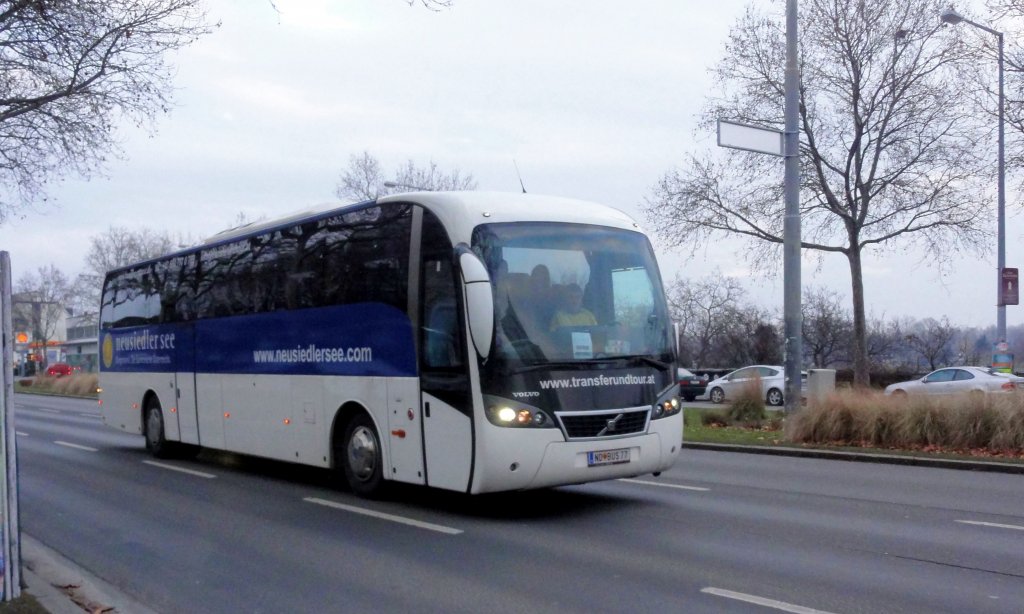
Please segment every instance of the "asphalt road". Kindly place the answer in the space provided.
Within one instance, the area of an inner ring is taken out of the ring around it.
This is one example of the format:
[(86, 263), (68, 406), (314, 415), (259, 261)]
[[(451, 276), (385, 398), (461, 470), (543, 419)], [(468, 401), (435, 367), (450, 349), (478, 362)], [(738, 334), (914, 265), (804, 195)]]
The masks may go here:
[(1024, 476), (688, 450), (673, 469), (660, 476), (478, 498), (404, 487), (384, 501), (365, 501), (334, 487), (331, 476), (322, 471), (207, 452), (193, 460), (154, 461), (144, 451), (142, 439), (103, 428), (94, 402), (16, 395), (22, 531), (159, 612), (746, 612), (1024, 612)]

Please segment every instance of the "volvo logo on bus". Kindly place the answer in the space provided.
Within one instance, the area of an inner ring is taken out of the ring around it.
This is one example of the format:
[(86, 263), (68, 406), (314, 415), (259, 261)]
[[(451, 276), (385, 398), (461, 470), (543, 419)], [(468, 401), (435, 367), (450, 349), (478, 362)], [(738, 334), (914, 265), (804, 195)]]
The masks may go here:
[(618, 421), (623, 418), (624, 414), (618, 414), (615, 418), (607, 420), (605, 428), (596, 435), (600, 437), (613, 432), (616, 430)]

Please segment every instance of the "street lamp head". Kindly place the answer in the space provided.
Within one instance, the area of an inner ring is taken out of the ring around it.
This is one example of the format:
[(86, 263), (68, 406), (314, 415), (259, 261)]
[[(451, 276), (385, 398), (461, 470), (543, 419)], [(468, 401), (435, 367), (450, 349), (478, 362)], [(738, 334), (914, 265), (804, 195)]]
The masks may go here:
[(940, 21), (945, 24), (950, 24), (954, 25), (958, 24), (964, 20), (964, 17), (951, 7), (944, 9), (940, 12)]
[(383, 186), (389, 188), (402, 188), (420, 191), (434, 191), (433, 189), (426, 187), (419, 186), (400, 182), (390, 181), (384, 181)]

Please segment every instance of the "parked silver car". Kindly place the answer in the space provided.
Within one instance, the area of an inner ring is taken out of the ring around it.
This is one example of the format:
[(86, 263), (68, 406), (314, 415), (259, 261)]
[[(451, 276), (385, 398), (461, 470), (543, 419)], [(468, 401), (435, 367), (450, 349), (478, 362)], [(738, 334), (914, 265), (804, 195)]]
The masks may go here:
[(887, 385), (885, 395), (927, 395), (980, 394), (1002, 394), (1024, 389), (1024, 378), (996, 371), (988, 367), (957, 366), (938, 369), (919, 379)]
[[(712, 402), (717, 404), (736, 397), (746, 387), (760, 379), (763, 397), (768, 405), (781, 406), (784, 401), (784, 392), (785, 384), (784, 367), (779, 366), (754, 365), (738, 369), (714, 380), (707, 384), (708, 397)], [(806, 386), (805, 372), (802, 384), (802, 390)]]

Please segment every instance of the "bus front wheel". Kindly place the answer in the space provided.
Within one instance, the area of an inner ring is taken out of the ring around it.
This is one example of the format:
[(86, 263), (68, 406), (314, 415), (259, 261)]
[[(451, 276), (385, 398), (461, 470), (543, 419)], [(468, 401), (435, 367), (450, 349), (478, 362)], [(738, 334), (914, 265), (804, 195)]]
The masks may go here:
[(161, 406), (159, 400), (154, 397), (145, 404), (144, 423), (144, 433), (147, 450), (154, 456), (158, 458), (166, 458), (172, 455), (173, 444), (166, 440)]
[(360, 413), (349, 424), (345, 431), (343, 442), (343, 462), (346, 481), (355, 494), (368, 497), (379, 494), (383, 482), (382, 473), (383, 457), (379, 437), (370, 418), (365, 414)]

